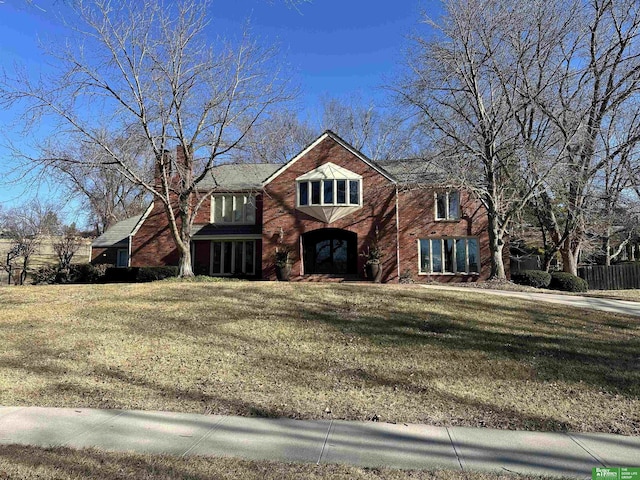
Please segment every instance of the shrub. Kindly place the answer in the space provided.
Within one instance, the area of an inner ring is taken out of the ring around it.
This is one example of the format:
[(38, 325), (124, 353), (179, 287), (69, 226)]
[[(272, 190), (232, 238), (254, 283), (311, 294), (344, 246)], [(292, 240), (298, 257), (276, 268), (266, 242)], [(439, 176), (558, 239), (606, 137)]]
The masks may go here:
[(65, 282), (60, 283), (95, 283), (99, 282), (104, 274), (104, 268), (101, 269), (89, 263), (82, 264), (74, 264), (69, 267)]
[(123, 282), (128, 283), (145, 282), (149, 282), (177, 276), (179, 272), (179, 268), (175, 266), (162, 266), (158, 267), (137, 267), (119, 268), (111, 267), (106, 269), (104, 280), (107, 283), (119, 283)]
[(571, 292), (586, 292), (588, 289), (588, 283), (583, 279), (566, 272), (552, 272), (551, 277), (550, 288), (557, 290)]
[(56, 279), (58, 272), (58, 267), (51, 265), (46, 265), (39, 268), (33, 272), (32, 276), (33, 284), (51, 284), (56, 283)]
[(68, 269), (60, 269), (59, 266), (49, 265), (41, 267), (33, 273), (33, 284), (52, 284), (81, 283), (98, 283), (104, 274), (104, 268), (97, 267), (89, 263), (83, 264), (71, 264)]
[(524, 270), (516, 274), (512, 275), (512, 279), (516, 284), (531, 286), (537, 288), (546, 288), (550, 285), (551, 279), (551, 274), (545, 271), (537, 270)]
[(108, 267), (105, 272), (104, 279), (103, 279), (105, 283), (132, 283), (136, 282), (136, 280), (139, 268), (137, 267), (120, 268), (116, 267)]
[(179, 268), (175, 266), (161, 266), (159, 267), (143, 267), (139, 268), (135, 281), (138, 282), (149, 282), (153, 281), (162, 280), (171, 277), (177, 277), (179, 273)]

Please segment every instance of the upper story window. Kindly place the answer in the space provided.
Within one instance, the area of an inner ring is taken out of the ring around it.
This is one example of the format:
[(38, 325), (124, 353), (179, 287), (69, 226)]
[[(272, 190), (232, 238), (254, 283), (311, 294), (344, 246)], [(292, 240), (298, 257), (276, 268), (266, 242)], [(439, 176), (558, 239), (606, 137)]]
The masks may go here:
[(362, 176), (335, 164), (328, 162), (296, 178), (296, 209), (323, 222), (329, 224), (358, 210), (363, 207), (363, 183)]
[(359, 179), (350, 180), (344, 179), (324, 179), (322, 180), (298, 180), (298, 206), (311, 206), (315, 205), (326, 206), (361, 206), (361, 183)]
[(459, 191), (448, 191), (444, 192), (435, 192), (435, 216), (436, 220), (459, 220), (461, 215), (460, 202), (460, 196)]
[(234, 195), (216, 195), (212, 196), (211, 223), (222, 224), (255, 224), (256, 211), (255, 200), (255, 196), (246, 194)]

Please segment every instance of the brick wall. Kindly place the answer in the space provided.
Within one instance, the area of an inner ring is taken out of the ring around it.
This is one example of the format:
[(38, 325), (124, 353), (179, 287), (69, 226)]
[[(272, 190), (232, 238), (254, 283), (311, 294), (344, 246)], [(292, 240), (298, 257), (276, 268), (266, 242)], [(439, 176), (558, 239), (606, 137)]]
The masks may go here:
[[(300, 276), (303, 267), (301, 259), (302, 251), (301, 234), (323, 228), (336, 228), (357, 233), (357, 251), (361, 254), (374, 239), (376, 227), (379, 231), (379, 244), (385, 254), (382, 259), (383, 273), (383, 281), (397, 281), (396, 254), (395, 185), (385, 177), (328, 136), (265, 187), (263, 217), (263, 277), (271, 280), (275, 280), (274, 255), (279, 244), (281, 228), (284, 235), (282, 242), (293, 251), (292, 280)], [(331, 162), (362, 176), (363, 200), (363, 208), (331, 223), (327, 224), (295, 209), (296, 195), (296, 178), (328, 162)], [(363, 272), (365, 259), (358, 256), (358, 272)]]
[[(490, 257), (486, 210), (477, 199), (472, 198), (470, 194), (464, 191), (460, 191), (461, 219), (454, 221), (435, 221), (435, 189), (429, 188), (402, 188), (399, 193), (399, 205), (400, 271), (403, 276), (408, 274), (414, 282), (467, 282), (487, 279), (490, 273)], [(419, 261), (418, 240), (426, 238), (440, 238), (445, 237), (477, 237), (479, 241), (479, 251), (481, 266), (480, 275), (419, 275)]]
[[(266, 187), (263, 195), (257, 195), (256, 224), (262, 223), (262, 242), (256, 242), (258, 259), (257, 273), (266, 279), (275, 280), (274, 259), (276, 248), (285, 244), (293, 252), (292, 280), (300, 280), (303, 269), (301, 236), (316, 229), (335, 228), (354, 232), (357, 236), (357, 253), (363, 253), (374, 240), (377, 229), (379, 245), (383, 252), (383, 282), (399, 282), (398, 270), (401, 275), (408, 275), (416, 282), (440, 281), (445, 282), (467, 282), (487, 279), (490, 272), (490, 259), (486, 213), (480, 202), (465, 192), (461, 192), (461, 218), (457, 221), (436, 221), (434, 213), (434, 188), (400, 188), (397, 194), (395, 184), (330, 137), (326, 137), (312, 149), (285, 170)], [(296, 178), (328, 162), (332, 162), (362, 176), (363, 208), (329, 224), (324, 223), (296, 209)], [(440, 238), (445, 237), (477, 237), (479, 241), (481, 266), (480, 275), (418, 275), (418, 240), (422, 238)], [(132, 266), (177, 265), (179, 256), (168, 226), (162, 202), (155, 202), (154, 208), (132, 241)], [(209, 264), (208, 242), (196, 243), (195, 255), (196, 263)], [(211, 200), (206, 198), (196, 218), (196, 224), (207, 224), (210, 219)], [(358, 255), (357, 271), (363, 277), (365, 258)], [(505, 266), (508, 273), (508, 246), (505, 246)], [(399, 228), (396, 224), (396, 197), (398, 201)], [(398, 251), (401, 259), (399, 267), (396, 260)], [(280, 231), (284, 234), (281, 243)], [(94, 249), (94, 258), (99, 254)]]
[(92, 249), (90, 262), (95, 265), (100, 265), (104, 264), (109, 265), (117, 265), (117, 252), (120, 248), (110, 247), (103, 248), (97, 247), (92, 248)]
[(151, 266), (178, 265), (179, 255), (176, 245), (168, 225), (168, 220), (162, 202), (156, 201), (150, 213), (139, 229), (136, 235), (132, 238), (131, 257), (131, 267)]

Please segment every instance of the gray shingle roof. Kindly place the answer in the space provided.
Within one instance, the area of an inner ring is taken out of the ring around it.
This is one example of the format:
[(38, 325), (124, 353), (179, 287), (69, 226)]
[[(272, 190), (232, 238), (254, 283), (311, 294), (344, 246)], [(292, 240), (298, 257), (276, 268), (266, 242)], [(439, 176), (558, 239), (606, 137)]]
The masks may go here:
[(379, 162), (377, 163), (401, 184), (412, 184), (416, 185), (427, 184), (432, 185), (445, 183), (448, 178), (448, 172), (443, 168), (434, 162), (422, 159), (408, 159), (406, 160), (398, 160)]
[(255, 189), (261, 187), (261, 183), (283, 166), (283, 164), (227, 164), (217, 166), (212, 169), (211, 174), (199, 183), (199, 187), (203, 189), (218, 188), (222, 190), (242, 190)]
[[(202, 189), (212, 188), (217, 183), (219, 190), (247, 190), (260, 188), (263, 182), (285, 164), (226, 164), (212, 168), (212, 176), (204, 179), (199, 185)], [(447, 181), (447, 172), (436, 164), (422, 159), (409, 159), (407, 160), (399, 160), (379, 162), (371, 162), (394, 178), (401, 184), (438, 184)]]
[(91, 243), (92, 247), (120, 247), (124, 248), (128, 246), (128, 238), (131, 234), (140, 220), (144, 215), (144, 213), (121, 221), (111, 227)]

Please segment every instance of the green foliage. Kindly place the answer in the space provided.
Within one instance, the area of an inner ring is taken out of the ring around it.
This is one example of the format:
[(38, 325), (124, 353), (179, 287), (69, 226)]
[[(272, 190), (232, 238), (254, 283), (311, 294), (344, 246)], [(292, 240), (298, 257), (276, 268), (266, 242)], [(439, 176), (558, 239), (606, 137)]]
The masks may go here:
[(119, 283), (123, 282), (128, 283), (135, 283), (138, 274), (139, 268), (137, 267), (120, 268), (116, 267), (110, 267), (106, 269), (104, 279), (103, 278), (104, 283)]
[(135, 267), (121, 268), (111, 267), (106, 269), (104, 280), (105, 283), (118, 283), (122, 282), (129, 283), (139, 283), (155, 281), (177, 276), (179, 272), (179, 268), (175, 266), (161, 266), (157, 267)]
[(89, 283), (99, 283), (102, 279), (105, 273), (106, 266), (95, 266), (89, 263), (82, 264), (72, 264), (66, 269), (60, 269), (59, 266), (47, 265), (39, 268), (33, 274), (33, 284), (66, 284), (71, 283), (76, 284), (80, 283), (84, 284)]
[(158, 267), (142, 267), (138, 269), (137, 275), (135, 281), (138, 282), (149, 282), (153, 281), (162, 280), (171, 277), (177, 277), (179, 273), (179, 268), (175, 266), (162, 266)]
[(104, 267), (100, 268), (88, 263), (76, 264), (70, 266), (66, 275), (66, 281), (58, 282), (56, 283), (98, 283), (103, 276), (106, 268)]
[(277, 267), (284, 268), (292, 263), (292, 259), (290, 259), (290, 250), (287, 246), (278, 248), (276, 251), (275, 256), (275, 264)]
[(51, 284), (56, 283), (56, 277), (58, 273), (58, 267), (51, 265), (46, 265), (39, 268), (33, 272), (32, 277), (33, 283), (34, 285), (45, 284)]
[(553, 272), (551, 275), (551, 281), (549, 287), (556, 290), (571, 292), (586, 292), (588, 289), (588, 283), (583, 279), (566, 272)]
[(516, 284), (531, 286), (537, 288), (546, 288), (550, 285), (551, 279), (551, 274), (545, 271), (537, 270), (524, 270), (516, 274), (512, 275), (512, 279)]

